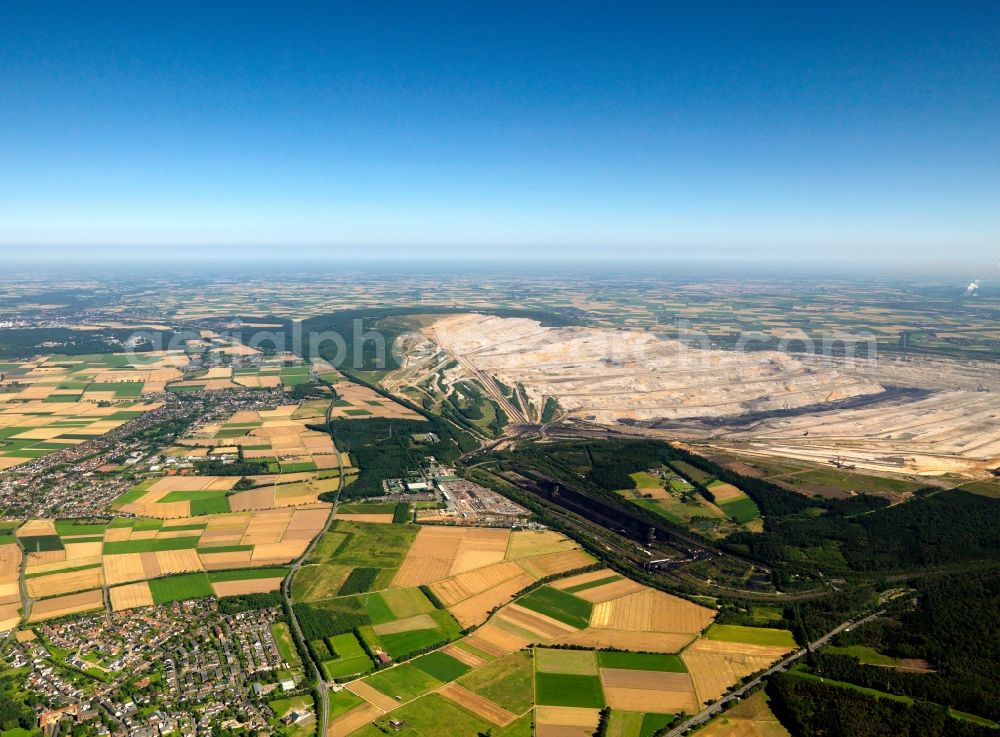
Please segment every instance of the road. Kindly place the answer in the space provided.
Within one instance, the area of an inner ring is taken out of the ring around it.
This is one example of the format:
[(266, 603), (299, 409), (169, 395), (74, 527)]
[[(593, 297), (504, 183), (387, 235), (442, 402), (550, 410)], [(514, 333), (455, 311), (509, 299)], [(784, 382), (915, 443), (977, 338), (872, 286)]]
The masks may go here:
[(882, 610), (860, 619), (845, 621), (806, 647), (796, 651), (777, 663), (737, 690), (716, 701), (700, 712), (665, 734), (665, 737), (677, 737), (705, 723), (722, 712), (729, 703), (740, 698), (748, 691), (753, 689), (765, 679), (776, 672), (784, 670), (801, 657), (821, 647), (838, 634), (849, 627), (862, 625), (882, 615), (886, 610)]
[[(292, 603), (292, 582), (296, 572), (311, 555), (322, 536), (327, 532), (335, 517), (339, 502), (339, 497), (344, 485), (343, 461), (340, 449), (337, 448), (338, 477), (339, 481), (333, 505), (322, 530), (313, 539), (301, 557), (294, 562), (288, 575), (282, 585), (282, 593), (288, 610), (291, 627), (300, 642), (306, 643)], [(325, 680), (322, 671), (306, 648), (305, 658), (308, 662), (308, 666), (315, 675), (319, 700), (317, 704), (317, 737), (324, 737), (327, 733), (329, 718), (329, 684)], [(330, 403), (326, 411), (326, 422), (329, 430), (335, 400)], [(333, 443), (336, 447), (336, 438)]]

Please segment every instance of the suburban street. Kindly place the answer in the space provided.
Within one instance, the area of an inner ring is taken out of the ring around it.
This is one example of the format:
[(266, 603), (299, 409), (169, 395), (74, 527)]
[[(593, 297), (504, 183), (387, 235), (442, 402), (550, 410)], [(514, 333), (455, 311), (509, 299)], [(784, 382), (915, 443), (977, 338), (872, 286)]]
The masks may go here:
[(792, 653), (737, 690), (724, 696), (667, 733), (664, 737), (677, 737), (707, 722), (714, 717), (720, 714), (730, 702), (740, 699), (747, 692), (759, 685), (763, 680), (776, 672), (785, 670), (793, 663), (808, 653), (817, 650), (838, 634), (850, 627), (863, 625), (883, 614), (885, 610), (881, 610), (861, 619), (845, 621), (806, 647)]

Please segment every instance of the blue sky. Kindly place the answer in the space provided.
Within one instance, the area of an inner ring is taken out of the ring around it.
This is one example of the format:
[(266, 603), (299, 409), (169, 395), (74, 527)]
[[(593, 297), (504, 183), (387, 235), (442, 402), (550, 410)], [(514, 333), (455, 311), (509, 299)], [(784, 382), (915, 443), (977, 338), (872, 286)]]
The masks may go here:
[(0, 8), (0, 250), (8, 258), (215, 256), (304, 257), (633, 258), (775, 261), (963, 262), (997, 265), (1000, 255), (1000, 3), (593, 3), (25, 2), (14, 0)]

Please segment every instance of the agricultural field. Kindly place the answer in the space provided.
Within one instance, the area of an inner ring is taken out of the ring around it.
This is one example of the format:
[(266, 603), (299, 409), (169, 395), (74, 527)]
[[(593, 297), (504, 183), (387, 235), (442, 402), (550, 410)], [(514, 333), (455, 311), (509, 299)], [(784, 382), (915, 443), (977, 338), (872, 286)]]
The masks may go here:
[[(349, 696), (337, 695), (330, 734), (374, 737), (393, 720), (403, 723), (402, 734), (453, 733), (459, 724), (481, 732), (527, 736), (530, 719), (537, 735), (589, 737), (595, 730), (601, 708), (611, 707), (611, 732), (626, 737), (649, 737), (683, 712), (690, 714), (742, 677), (766, 666), (795, 646), (789, 631), (714, 625), (714, 611), (648, 587), (578, 557), (583, 566), (555, 571), (555, 581), (512, 596), (486, 613), (466, 635), (426, 645), (431, 652), (394, 665), (406, 655), (387, 657), (372, 674), (347, 682)], [(373, 558), (395, 572), (388, 589), (315, 601), (304, 606), (334, 612), (350, 638), (355, 629), (371, 652), (381, 653), (378, 639), (400, 621), (457, 611), (448, 595), (465, 596), (455, 580), (513, 565), (530, 574), (525, 581), (538, 581), (538, 558), (575, 552), (572, 543), (556, 533), (509, 533), (503, 546), (499, 530), (424, 527), (406, 542), (398, 537)], [(364, 570), (362, 558), (350, 558), (348, 538), (370, 524), (352, 523), (324, 544), (323, 559)], [(364, 580), (384, 579), (379, 568)], [(480, 565), (453, 575), (446, 575), (475, 562)], [(363, 622), (352, 615), (387, 624)], [(420, 595), (430, 591), (436, 601)]]
[(790, 737), (789, 732), (784, 728), (771, 711), (766, 695), (763, 691), (759, 691), (726, 711), (703, 728), (695, 733), (700, 737)]
[(725, 515), (717, 506), (706, 499), (689, 483), (681, 476), (662, 469), (657, 469), (658, 475), (648, 472), (640, 472), (629, 474), (635, 483), (635, 488), (620, 490), (616, 492), (629, 499), (635, 504), (655, 513), (676, 524), (712, 525)]
[(126, 355), (107, 354), (99, 356), (51, 356), (26, 363), (6, 364), (0, 375), (0, 472), (55, 451), (73, 448), (105, 434), (146, 413), (162, 407), (162, 403), (141, 398), (162, 390), (162, 383), (180, 372), (169, 366), (168, 356), (149, 356), (152, 366), (138, 368), (128, 365)]
[[(280, 567), (298, 558), (326, 523), (328, 508), (288, 509), (219, 514), (165, 520), (153, 518), (117, 518), (110, 520), (30, 520), (19, 527), (15, 533), (26, 554), (24, 582), (28, 595), (37, 600), (32, 612), (34, 618), (47, 607), (37, 607), (51, 598), (108, 588), (112, 609), (116, 611), (168, 601), (206, 596), (231, 596), (276, 591), (289, 569)], [(0, 612), (11, 622), (19, 605), (16, 564), (21, 560), (18, 545), (0, 545), (0, 594), (4, 599)]]
[(165, 451), (165, 455), (193, 460), (222, 456), (239, 457), (244, 461), (260, 463), (270, 474), (288, 474), (336, 469), (344, 462), (346, 475), (351, 473), (349, 459), (341, 457), (327, 432), (310, 429), (308, 425), (322, 425), (328, 401), (281, 405), (272, 410), (242, 411), (231, 415), (225, 422), (204, 425), (191, 435), (179, 439), (175, 445)]
[(9, 534), (2, 534), (0, 538), (0, 632), (9, 631), (17, 625), (20, 619), (20, 611), (22, 603), (19, 586), (20, 569), (23, 555), (13, 536)]
[(366, 386), (341, 378), (333, 383), (337, 398), (333, 403), (331, 419), (364, 419), (377, 417), (395, 419), (424, 420), (423, 416), (403, 405), (385, 397)]
[(189, 518), (231, 512), (247, 512), (294, 508), (325, 509), (331, 506), (319, 500), (320, 495), (338, 490), (340, 482), (339, 478), (317, 478), (315, 473), (304, 472), (281, 475), (250, 476), (244, 478), (257, 485), (250, 488), (234, 489), (241, 480), (241, 476), (170, 476), (147, 479), (114, 500), (111, 507), (138, 516), (165, 519)]

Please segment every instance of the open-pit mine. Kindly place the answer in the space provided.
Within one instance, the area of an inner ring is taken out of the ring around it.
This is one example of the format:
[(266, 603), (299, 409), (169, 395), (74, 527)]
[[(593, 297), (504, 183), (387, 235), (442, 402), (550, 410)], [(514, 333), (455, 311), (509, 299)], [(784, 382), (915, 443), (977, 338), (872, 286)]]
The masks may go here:
[(444, 316), (422, 330), (437, 348), (412, 359), (402, 372), (415, 377), (437, 369), (443, 384), (479, 383), (515, 423), (538, 423), (548, 402), (557, 401), (561, 420), (630, 428), (636, 432), (709, 444), (749, 454), (775, 455), (900, 474), (984, 476), (1000, 461), (1000, 376), (989, 363), (910, 357), (867, 360), (785, 353), (771, 350), (739, 352), (662, 338), (648, 331), (576, 327), (545, 327), (535, 320), (474, 314)]

